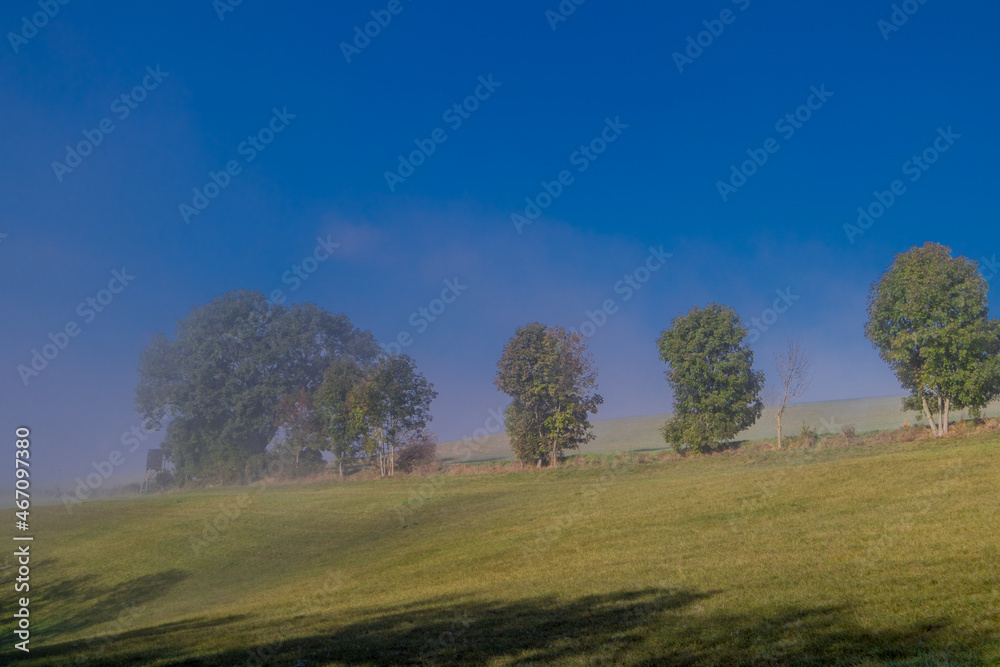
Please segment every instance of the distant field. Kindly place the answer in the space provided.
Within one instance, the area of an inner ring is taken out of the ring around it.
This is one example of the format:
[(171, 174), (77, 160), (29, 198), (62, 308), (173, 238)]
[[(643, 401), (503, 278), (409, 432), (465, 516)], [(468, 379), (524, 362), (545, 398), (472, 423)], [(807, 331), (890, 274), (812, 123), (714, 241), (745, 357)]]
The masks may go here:
[[(786, 408), (783, 431), (786, 437), (798, 434), (804, 422), (822, 433), (838, 432), (843, 425), (853, 424), (858, 432), (894, 429), (906, 423), (914, 425), (917, 413), (901, 411), (901, 397), (879, 397), (795, 404)], [(593, 421), (596, 439), (580, 447), (580, 453), (623, 451), (658, 450), (667, 448), (659, 431), (669, 414)], [(446, 462), (462, 460), (473, 462), (513, 458), (507, 436), (501, 433), (477, 439), (469, 439), (440, 443), (438, 450), (439, 457)], [(740, 440), (756, 440), (776, 438), (774, 411), (768, 408), (756, 425), (736, 436)], [(1000, 403), (995, 403), (985, 412), (989, 416), (1000, 416)], [(960, 412), (953, 415), (956, 420), (965, 414)]]
[[(217, 488), (82, 504), (70, 515), (61, 505), (32, 510), (31, 653), (14, 655), (9, 602), (0, 624), (4, 641), (0, 664), (42, 665), (448, 665), (881, 665), (1000, 665), (1000, 544), (997, 539), (1000, 438), (996, 434), (943, 441), (655, 461), (584, 468), (249, 488)], [(10, 592), (16, 568), (7, 554), (1, 584)]]

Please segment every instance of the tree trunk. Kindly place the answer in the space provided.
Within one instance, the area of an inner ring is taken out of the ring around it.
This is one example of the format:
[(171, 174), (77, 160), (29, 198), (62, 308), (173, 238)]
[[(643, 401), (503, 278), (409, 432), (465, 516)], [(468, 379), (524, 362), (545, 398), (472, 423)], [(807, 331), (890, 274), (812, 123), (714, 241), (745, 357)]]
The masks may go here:
[(932, 434), (935, 438), (938, 437), (937, 427), (933, 418), (929, 410), (929, 405), (925, 396), (922, 400), (924, 414), (928, 421)]
[(779, 450), (782, 448), (782, 415), (783, 409), (776, 413), (778, 445), (777, 446)]
[(949, 421), (949, 416), (951, 404), (950, 399), (945, 399), (944, 405), (943, 416), (943, 431), (945, 438), (949, 433), (950, 428)]
[(946, 432), (944, 420), (944, 415), (945, 409), (943, 397), (939, 394), (938, 397), (938, 411), (937, 416), (938, 420), (937, 429), (937, 437), (940, 438), (944, 437)]

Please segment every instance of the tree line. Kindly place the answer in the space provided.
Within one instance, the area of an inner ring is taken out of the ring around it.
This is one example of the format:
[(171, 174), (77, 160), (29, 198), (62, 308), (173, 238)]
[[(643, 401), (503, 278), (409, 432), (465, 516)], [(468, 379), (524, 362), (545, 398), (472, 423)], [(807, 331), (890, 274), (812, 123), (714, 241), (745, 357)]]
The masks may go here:
[[(371, 333), (356, 328), (344, 314), (332, 314), (312, 304), (276, 305), (256, 291), (234, 291), (195, 309), (177, 323), (174, 339), (157, 334), (141, 354), (136, 402), (148, 429), (166, 429), (163, 447), (181, 482), (199, 479), (239, 482), (256, 475), (276, 458), (289, 462), (297, 472), (325, 467), (324, 452), (332, 456), (343, 475), (345, 465), (368, 465), (384, 476), (434, 459), (435, 439), (427, 429), (432, 418), (430, 406), (437, 394), (409, 356), (383, 353)], [(922, 412), (935, 436), (946, 436), (950, 411), (968, 409), (975, 416), (1000, 394), (1000, 322), (988, 317), (987, 284), (974, 261), (952, 256), (949, 247), (929, 243), (900, 254), (870, 290), (865, 335), (908, 393), (902, 408)], [(754, 352), (746, 342), (749, 331), (733, 308), (715, 302), (675, 317), (655, 342), (673, 393), (673, 414), (661, 430), (665, 441), (679, 451), (702, 452), (752, 426), (765, 410), (765, 374), (754, 367)], [(604, 400), (597, 390), (597, 373), (583, 334), (536, 322), (519, 327), (501, 352), (493, 384), (511, 399), (503, 417), (515, 458), (540, 467), (558, 465), (565, 452), (595, 438), (590, 420)], [(810, 360), (799, 341), (788, 341), (775, 358), (777, 376), (768, 403), (775, 406), (779, 449), (785, 405), (809, 388)]]

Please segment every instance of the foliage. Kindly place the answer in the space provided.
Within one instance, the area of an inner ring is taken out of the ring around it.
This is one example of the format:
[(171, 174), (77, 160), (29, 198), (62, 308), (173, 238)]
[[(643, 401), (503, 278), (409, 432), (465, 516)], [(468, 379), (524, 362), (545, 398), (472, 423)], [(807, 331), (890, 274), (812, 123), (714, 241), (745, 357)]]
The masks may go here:
[(896, 256), (894, 262), (878, 281), (871, 286), (865, 332), (883, 360), (890, 365), (904, 389), (910, 392), (903, 405), (904, 409), (922, 410), (936, 436), (947, 435), (949, 410), (967, 408), (980, 409), (1000, 394), (1000, 323), (988, 317), (987, 282), (979, 272), (975, 263), (963, 257), (952, 258), (950, 248), (934, 243), (927, 243)]
[(817, 443), (819, 439), (817, 429), (810, 427), (807, 423), (803, 422), (801, 430), (796, 440), (796, 445), (799, 447), (805, 447), (807, 448), (814, 447)]
[(161, 490), (167, 490), (177, 485), (173, 474), (170, 470), (159, 470), (156, 474), (153, 480), (157, 488)]
[(323, 463), (322, 451), (328, 449), (327, 441), (323, 438), (322, 415), (315, 409), (313, 395), (301, 388), (298, 393), (284, 396), (279, 404), (278, 415), (279, 421), (282, 425), (283, 438), (280, 444), (281, 453), (292, 459), (293, 474), (297, 475), (301, 473), (309, 474), (317, 469), (317, 462)]
[(658, 340), (660, 357), (668, 366), (666, 377), (673, 390), (674, 416), (663, 426), (662, 435), (681, 452), (688, 447), (697, 453), (703, 452), (714, 442), (730, 439), (741, 431), (753, 425), (763, 412), (763, 403), (760, 396), (764, 383), (764, 373), (753, 370), (753, 351), (742, 343), (748, 331), (732, 308), (718, 304), (710, 304), (703, 309), (696, 306), (687, 313), (674, 319)]
[(438, 394), (423, 375), (416, 370), (415, 362), (406, 355), (382, 356), (376, 364), (352, 390), (349, 397), (352, 418), (351, 427), (354, 433), (358, 434), (361, 451), (369, 460), (378, 465), (381, 474), (390, 476), (394, 473), (395, 450), (425, 428), (432, 418), (429, 411), (429, 405)]
[(361, 365), (352, 359), (342, 357), (333, 360), (325, 372), (323, 382), (313, 399), (319, 419), (318, 428), (325, 444), (325, 449), (334, 455), (342, 476), (344, 462), (354, 459), (359, 454), (361, 434), (354, 410), (352, 393), (360, 384), (364, 378), (365, 372)]
[(282, 425), (279, 409), (283, 396), (317, 389), (331, 360), (342, 357), (368, 364), (379, 352), (372, 334), (356, 329), (345, 315), (335, 315), (310, 304), (286, 306), (270, 303), (260, 292), (233, 291), (195, 309), (177, 323), (175, 338), (157, 334), (141, 354), (136, 404), (150, 429), (168, 428), (163, 447), (166, 456), (185, 477), (211, 476), (222, 481), (244, 481), (250, 457), (263, 454)]
[(343, 475), (343, 462), (362, 457), (378, 467), (382, 475), (393, 475), (397, 449), (419, 437), (431, 418), (429, 408), (437, 393), (423, 375), (417, 371), (415, 362), (406, 355), (383, 355), (368, 369), (349, 359), (339, 359), (331, 363), (315, 396), (318, 431), (324, 441), (324, 449), (333, 453)]
[(522, 462), (557, 465), (563, 449), (575, 449), (594, 438), (588, 414), (596, 412), (603, 399), (596, 391), (597, 374), (582, 334), (570, 333), (560, 327), (551, 327), (535, 322), (518, 328), (504, 348), (494, 382), (498, 389), (513, 399), (505, 411), (505, 424), (515, 456)]
[(411, 472), (416, 469), (432, 465), (437, 462), (437, 439), (432, 433), (421, 431), (414, 434), (397, 450), (394, 464), (394, 468), (402, 472)]

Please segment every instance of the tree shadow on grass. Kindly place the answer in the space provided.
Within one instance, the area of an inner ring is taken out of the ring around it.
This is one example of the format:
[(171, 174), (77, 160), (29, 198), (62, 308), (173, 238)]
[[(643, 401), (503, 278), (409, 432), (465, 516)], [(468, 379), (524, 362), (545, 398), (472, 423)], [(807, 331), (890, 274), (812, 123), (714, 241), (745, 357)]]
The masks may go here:
[[(135, 623), (145, 605), (167, 594), (169, 590), (189, 576), (185, 571), (172, 569), (162, 572), (143, 576), (112, 586), (101, 585), (98, 575), (88, 574), (41, 586), (36, 604), (39, 618), (58, 619), (44, 628), (46, 633), (52, 635), (79, 631), (98, 624), (114, 621)], [(65, 609), (73, 609), (72, 613), (66, 616), (60, 612)]]
[[(542, 597), (510, 602), (490, 602), (452, 597), (439, 598), (377, 611), (349, 624), (339, 623), (333, 614), (314, 614), (288, 619), (276, 625), (255, 624), (254, 636), (274, 638), (270, 641), (237, 649), (209, 653), (192, 646), (191, 629), (186, 623), (148, 628), (116, 636), (113, 651), (88, 665), (138, 665), (156, 656), (164, 665), (352, 665), (481, 665), (493, 661), (509, 665), (554, 664), (680, 665), (684, 666), (788, 664), (835, 665), (877, 664), (910, 665), (990, 665), (987, 650), (997, 651), (997, 635), (974, 634), (952, 626), (947, 619), (936, 619), (904, 628), (865, 628), (853, 621), (849, 608), (832, 606), (809, 609), (791, 609), (765, 614), (703, 614), (700, 604), (717, 592), (645, 589), (571, 599)], [(61, 664), (74, 650), (66, 644), (33, 650), (31, 664)], [(200, 622), (198, 628), (213, 627), (218, 635), (251, 629), (244, 618)]]

